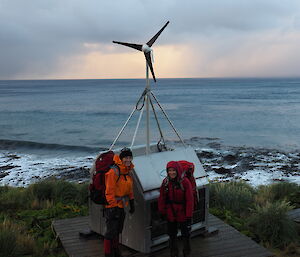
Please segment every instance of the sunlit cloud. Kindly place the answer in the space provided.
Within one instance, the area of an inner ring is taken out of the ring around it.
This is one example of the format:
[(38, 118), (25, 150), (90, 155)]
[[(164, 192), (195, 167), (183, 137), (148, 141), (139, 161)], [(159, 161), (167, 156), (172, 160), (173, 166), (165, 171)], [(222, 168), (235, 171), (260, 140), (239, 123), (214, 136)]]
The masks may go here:
[(119, 0), (109, 2), (92, 0), (86, 2), (66, 0), (62, 6), (61, 0), (43, 1), (33, 0), (29, 3), (20, 0), (10, 1), (0, 0), (0, 79), (50, 79), (118, 78), (143, 78), (145, 74), (145, 61), (142, 53), (120, 46), (112, 44), (112, 40), (139, 43), (146, 43), (168, 19), (170, 23), (153, 47), (155, 60), (154, 67), (157, 78), (198, 77), (247, 77), (300, 76), (297, 69), (300, 65), (300, 1), (296, 0), (281, 1), (277, 0), (261, 0), (199, 1), (191, 0), (188, 4), (178, 0), (153, 1), (149, 2), (134, 0), (124, 2)]

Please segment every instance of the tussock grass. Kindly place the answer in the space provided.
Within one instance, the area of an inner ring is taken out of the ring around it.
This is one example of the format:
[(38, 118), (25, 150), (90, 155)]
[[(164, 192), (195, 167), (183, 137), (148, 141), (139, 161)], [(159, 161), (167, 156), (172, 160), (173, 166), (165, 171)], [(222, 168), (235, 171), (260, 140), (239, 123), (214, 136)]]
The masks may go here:
[(0, 187), (0, 224), (0, 256), (14, 257), (25, 256), (38, 257), (43, 256), (52, 257), (56, 256), (65, 257), (67, 256), (55, 236), (51, 227), (52, 221), (55, 219), (69, 218), (79, 216), (84, 216), (88, 214), (88, 209), (87, 205), (88, 201), (88, 185), (84, 184), (80, 185), (56, 179), (49, 179), (31, 185), (27, 188)]
[(209, 188), (210, 196), (210, 207), (216, 208), (224, 210), (228, 210), (237, 214), (241, 215), (248, 212), (249, 208), (253, 206), (254, 193), (255, 193), (254, 189), (248, 184), (244, 182), (240, 182), (232, 181), (234, 182), (222, 183), (218, 183), (210, 184)]
[(263, 242), (268, 243), (273, 247), (285, 247), (291, 243), (294, 242), (297, 237), (297, 232), (296, 227), (294, 222), (287, 217), (287, 212), (293, 208), (289, 203), (284, 200), (272, 202), (266, 202), (264, 206), (256, 205), (252, 212), (252, 214), (249, 220), (249, 225), (251, 229), (258, 238)]
[(293, 205), (297, 208), (299, 208), (300, 206), (300, 186), (295, 183), (287, 182), (279, 182), (270, 185), (264, 186), (259, 186), (257, 190), (257, 192), (255, 198), (256, 203), (263, 205), (267, 203), (265, 202), (272, 202), (280, 200), (284, 200), (291, 203)]
[(27, 255), (35, 255), (36, 251), (35, 244), (33, 237), (27, 234), (26, 233), (26, 229), (20, 225), (16, 224), (6, 218), (0, 225), (0, 250), (1, 256), (14, 257), (22, 256)]
[(55, 184), (55, 180), (46, 180), (30, 185), (28, 189), (31, 194), (38, 200), (40, 201), (47, 200), (52, 200), (54, 197)]
[[(77, 184), (55, 179), (49, 179), (37, 183), (25, 188), (0, 187), (0, 256), (30, 256), (34, 257), (41, 256), (51, 257), (56, 256), (65, 257), (67, 256), (57, 241), (51, 227), (52, 219), (61, 219), (87, 215), (88, 211), (87, 205), (88, 201), (88, 184)], [(271, 247), (287, 247), (281, 253), (294, 251), (299, 249), (299, 233), (293, 223), (287, 216), (287, 212), (300, 202), (300, 186), (293, 183), (281, 182), (267, 186), (262, 186), (255, 189), (245, 182), (230, 182), (228, 183), (218, 183), (210, 184), (210, 211), (246, 235)]]
[(24, 188), (23, 188), (3, 187), (0, 192), (0, 211), (11, 210), (15, 210), (23, 208), (27, 208), (31, 199), (31, 198), (28, 194), (26, 189)]
[(261, 186), (254, 188), (244, 182), (223, 182), (219, 183), (210, 184), (209, 188), (210, 192), (210, 212), (220, 218), (246, 235), (251, 237), (258, 242), (262, 242), (265, 246), (271, 249), (278, 249), (278, 252), (287, 256), (294, 251), (298, 251), (300, 247), (300, 229), (287, 215), (288, 211), (298, 206), (299, 209), (300, 194), (299, 190), (300, 186), (294, 183), (284, 182), (280, 182), (265, 186)]

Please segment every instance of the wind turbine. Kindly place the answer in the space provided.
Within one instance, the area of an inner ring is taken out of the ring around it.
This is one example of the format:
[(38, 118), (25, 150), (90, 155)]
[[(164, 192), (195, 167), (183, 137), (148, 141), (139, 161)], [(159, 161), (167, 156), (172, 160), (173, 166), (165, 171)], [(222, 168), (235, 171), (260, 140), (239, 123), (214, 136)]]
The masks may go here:
[(146, 154), (148, 155), (150, 152), (150, 111), (149, 106), (151, 94), (150, 88), (149, 77), (149, 73), (148, 71), (150, 67), (150, 69), (154, 80), (156, 83), (156, 80), (152, 64), (151, 55), (152, 51), (151, 47), (157, 39), (159, 36), (169, 23), (169, 21), (147, 42), (147, 43), (143, 44), (125, 43), (127, 42), (111, 41), (114, 43), (123, 45), (137, 50), (143, 52), (146, 60), (146, 87), (144, 93), (145, 91), (146, 112)]
[(123, 45), (143, 52), (145, 56), (147, 64), (149, 67), (151, 71), (154, 80), (156, 83), (156, 80), (153, 68), (151, 57), (151, 52), (153, 52), (153, 49), (152, 51), (151, 47), (159, 36), (169, 23), (169, 20), (150, 40), (145, 44), (138, 44), (115, 41), (111, 41), (114, 43)]

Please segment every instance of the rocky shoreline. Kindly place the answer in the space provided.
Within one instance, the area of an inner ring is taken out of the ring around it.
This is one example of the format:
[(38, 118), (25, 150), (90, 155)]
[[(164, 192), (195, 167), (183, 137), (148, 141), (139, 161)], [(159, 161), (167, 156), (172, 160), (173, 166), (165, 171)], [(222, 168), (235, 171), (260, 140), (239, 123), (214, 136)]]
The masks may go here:
[[(268, 184), (277, 181), (288, 181), (300, 184), (300, 150), (295, 150), (285, 151), (274, 149), (247, 147), (225, 146), (221, 144), (219, 139), (215, 138), (190, 138), (186, 143), (194, 148), (205, 170), (207, 171), (210, 181), (227, 181), (235, 179), (244, 180), (255, 186), (261, 184)], [(89, 181), (89, 170), (95, 156), (89, 156), (78, 158), (75, 162), (70, 158), (69, 162), (64, 159), (55, 159), (56, 164), (50, 166), (51, 161), (37, 160), (33, 161), (27, 157), (15, 153), (7, 152), (0, 156), (0, 184), (7, 184), (15, 186), (25, 186), (36, 181), (52, 176), (74, 182), (84, 182)], [(38, 169), (42, 169), (46, 172), (41, 173)], [(25, 168), (30, 169), (30, 174)], [(176, 146), (178, 142), (173, 142)], [(26, 180), (23, 179), (26, 175)]]
[(243, 180), (252, 182), (252, 184), (256, 184), (251, 177), (251, 172), (253, 175), (258, 174), (269, 178), (269, 182), (291, 180), (300, 183), (300, 152), (298, 151), (285, 152), (280, 150), (246, 147), (232, 147), (222, 151), (220, 148), (200, 149), (197, 150), (197, 154), (206, 171), (215, 179), (220, 180), (242, 179)]

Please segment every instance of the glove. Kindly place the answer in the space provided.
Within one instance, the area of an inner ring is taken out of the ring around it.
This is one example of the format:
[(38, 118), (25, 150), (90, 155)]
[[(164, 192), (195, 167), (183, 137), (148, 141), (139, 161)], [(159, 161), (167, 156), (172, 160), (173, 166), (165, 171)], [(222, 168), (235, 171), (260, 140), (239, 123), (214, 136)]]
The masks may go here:
[(135, 206), (134, 199), (130, 199), (132, 200), (129, 200), (130, 210), (129, 208), (129, 213), (132, 214), (135, 212)]

